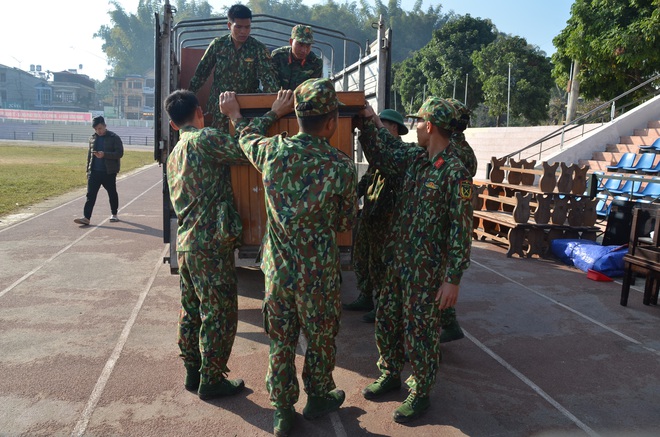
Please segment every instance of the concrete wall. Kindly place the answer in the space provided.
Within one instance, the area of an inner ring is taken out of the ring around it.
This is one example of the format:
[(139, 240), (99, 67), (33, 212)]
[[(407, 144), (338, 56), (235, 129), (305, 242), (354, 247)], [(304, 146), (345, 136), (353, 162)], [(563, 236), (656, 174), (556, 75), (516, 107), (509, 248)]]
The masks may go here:
[[(493, 156), (501, 157), (519, 150), (553, 132), (557, 131), (561, 127), (555, 126), (536, 126), (532, 127), (514, 127), (468, 128), (465, 132), (466, 138), (475, 152), (478, 162), (478, 168), (475, 179), (486, 179), (486, 166)], [(587, 131), (602, 126), (598, 125), (586, 125), (565, 134), (565, 143), (568, 148), (572, 138), (576, 138), (582, 135)], [(414, 129), (402, 138), (407, 142), (417, 142), (416, 134)], [(559, 144), (560, 138), (558, 137), (546, 143), (544, 146)], [(536, 155), (529, 159), (539, 159)]]
[[(633, 136), (634, 130), (646, 128), (650, 120), (660, 120), (660, 95), (651, 100), (607, 123), (582, 125), (565, 133), (563, 147), (559, 136), (544, 143), (543, 148), (551, 148), (539, 156), (537, 147), (529, 150), (520, 157), (524, 158), (550, 162), (561, 161), (569, 164), (578, 163), (580, 159), (591, 159), (593, 152), (604, 151), (608, 144), (618, 144), (621, 136)], [(553, 132), (557, 131), (562, 126), (537, 126), (531, 127), (469, 128), (465, 131), (466, 138), (474, 150), (478, 160), (478, 170), (475, 179), (485, 179), (487, 166), (493, 156), (500, 157), (513, 153)], [(402, 138), (408, 142), (416, 142), (416, 134), (414, 129)]]

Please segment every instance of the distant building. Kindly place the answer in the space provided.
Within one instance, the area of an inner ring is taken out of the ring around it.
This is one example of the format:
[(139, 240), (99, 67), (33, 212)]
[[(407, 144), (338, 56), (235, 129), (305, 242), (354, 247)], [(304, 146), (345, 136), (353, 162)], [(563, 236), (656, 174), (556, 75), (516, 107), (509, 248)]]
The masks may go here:
[(99, 109), (96, 99), (95, 82), (85, 75), (78, 74), (73, 70), (58, 72), (42, 72), (39, 65), (33, 72), (28, 72), (12, 67), (5, 66), (0, 64), (0, 107), (7, 109), (42, 110), (51, 111), (84, 112)]
[(114, 78), (114, 85), (113, 89), (115, 112), (119, 118), (141, 120), (152, 120), (154, 111), (155, 99), (155, 84), (154, 73), (152, 69), (146, 76), (136, 75), (128, 75), (123, 78)]
[(74, 70), (67, 70), (69, 71), (53, 72), (53, 78), (51, 85), (53, 90), (52, 99), (51, 110), (56, 111), (62, 111), (85, 112), (98, 109), (98, 105), (96, 98), (95, 83), (87, 75), (79, 74)]
[(49, 109), (52, 97), (52, 87), (45, 79), (36, 77), (29, 73), (14, 67), (10, 67), (0, 64), (0, 108), (7, 109), (40, 110)]

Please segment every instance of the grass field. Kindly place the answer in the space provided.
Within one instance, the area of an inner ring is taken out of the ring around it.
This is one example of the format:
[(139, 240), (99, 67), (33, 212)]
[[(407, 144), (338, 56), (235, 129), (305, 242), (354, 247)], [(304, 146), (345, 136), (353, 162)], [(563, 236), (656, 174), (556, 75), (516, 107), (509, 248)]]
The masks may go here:
[[(13, 145), (9, 142), (0, 144), (0, 216), (10, 214), (28, 206), (81, 187), (85, 187), (87, 183), (86, 172), (86, 148), (71, 147)], [(137, 168), (154, 163), (152, 151), (138, 151), (126, 150), (121, 161), (121, 174)]]

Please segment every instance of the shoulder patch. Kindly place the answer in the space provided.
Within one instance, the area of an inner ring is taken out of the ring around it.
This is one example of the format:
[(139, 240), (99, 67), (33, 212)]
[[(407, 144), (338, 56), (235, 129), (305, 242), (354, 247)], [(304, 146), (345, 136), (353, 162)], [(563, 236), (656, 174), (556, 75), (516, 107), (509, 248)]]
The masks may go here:
[(464, 179), (459, 182), (459, 189), (461, 198), (466, 199), (471, 199), (472, 195), (472, 184), (470, 180)]

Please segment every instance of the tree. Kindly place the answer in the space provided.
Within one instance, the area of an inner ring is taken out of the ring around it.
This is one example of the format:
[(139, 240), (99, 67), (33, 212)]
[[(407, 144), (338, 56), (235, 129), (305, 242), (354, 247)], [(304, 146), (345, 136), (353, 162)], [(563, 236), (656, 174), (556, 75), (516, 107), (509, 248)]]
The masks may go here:
[(413, 53), (412, 57), (394, 66), (393, 71), (393, 88), (398, 91), (403, 105), (407, 112), (414, 112), (423, 102), (423, 90), (427, 84), (427, 80), (423, 70), (419, 66), (423, 57), (423, 49)]
[[(145, 75), (148, 71), (154, 68), (154, 39), (155, 27), (154, 14), (160, 10), (161, 0), (139, 0), (136, 14), (128, 14), (117, 1), (113, 0), (109, 3), (116, 9), (109, 12), (112, 26), (102, 25), (94, 37), (104, 39), (102, 47), (112, 67), (112, 76), (123, 77), (129, 74)], [(209, 18), (213, 8), (206, 1), (200, 2), (193, 1), (189, 3), (184, 0), (177, 0), (177, 20), (192, 18)]]
[[(477, 80), (471, 55), (494, 41), (497, 35), (495, 27), (489, 19), (474, 18), (468, 15), (451, 18), (441, 29), (434, 32), (433, 38), (428, 47), (428, 53), (421, 66), (425, 71), (428, 79), (430, 91), (435, 95), (448, 97), (453, 95), (455, 82), (464, 91), (467, 79), (467, 105), (472, 107), (482, 100), (481, 83)], [(460, 93), (456, 96), (464, 100), (464, 94)], [(435, 67), (436, 63), (440, 65), (442, 69)]]
[(514, 112), (515, 116), (526, 118), (531, 124), (536, 124), (547, 119), (547, 107), (550, 97), (550, 90), (553, 84), (551, 73), (552, 68), (549, 59), (536, 47), (530, 46), (525, 39), (517, 36), (500, 35), (495, 41), (471, 56), (483, 89), (484, 103), (489, 108), (489, 114), (497, 118), (498, 127), (504, 114), (508, 113), (509, 67), (511, 72), (511, 100), (510, 107)]
[(557, 51), (552, 58), (554, 66), (553, 75), (561, 86), (565, 86), (568, 81), (571, 61), (579, 62), (580, 66), (579, 80), (581, 94), (587, 99), (600, 98), (607, 101), (659, 73), (660, 59), (660, 0), (576, 0), (571, 9), (571, 16), (563, 30), (553, 41)]

